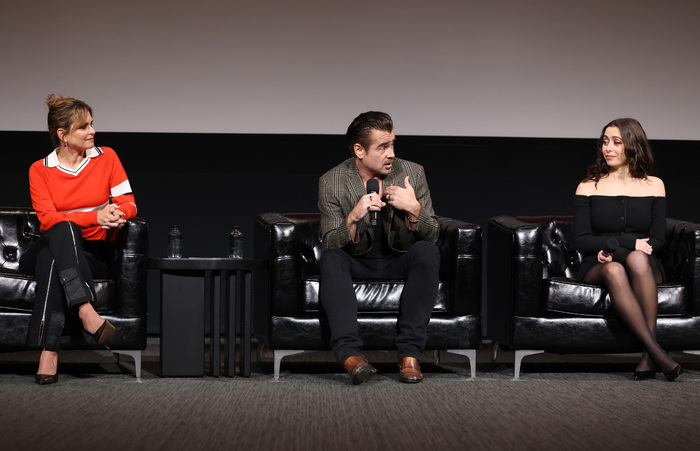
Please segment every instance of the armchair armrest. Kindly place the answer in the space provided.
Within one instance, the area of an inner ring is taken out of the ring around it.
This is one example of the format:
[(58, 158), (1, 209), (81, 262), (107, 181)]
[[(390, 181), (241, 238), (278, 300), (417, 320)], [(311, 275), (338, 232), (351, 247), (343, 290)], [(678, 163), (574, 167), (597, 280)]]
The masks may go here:
[(670, 282), (675, 282), (685, 285), (688, 290), (688, 313), (695, 316), (700, 314), (700, 224), (668, 218), (666, 222), (666, 243), (660, 255), (666, 272), (666, 279)]
[(145, 220), (135, 217), (127, 221), (125, 225), (118, 233), (113, 246), (116, 254), (113, 266), (114, 278), (117, 288), (119, 313), (126, 316), (145, 316), (147, 308), (147, 281), (148, 259), (148, 227)]
[(438, 244), (441, 254), (440, 279), (449, 283), (449, 288), (452, 293), (453, 303), (450, 308), (453, 313), (459, 315), (479, 315), (481, 310), (481, 286), (482, 252), (481, 227), (475, 224), (443, 217), (438, 218), (440, 229)]
[(512, 317), (517, 316), (537, 316), (541, 310), (541, 301), (543, 269), (541, 256), (542, 242), (542, 235), (537, 225), (523, 222), (511, 216), (497, 216), (490, 219), (488, 224), (487, 249), (488, 255), (487, 262), (488, 330), (489, 336), (502, 343), (509, 345), (512, 341)]
[[(255, 229), (255, 258), (266, 258), (269, 262), (269, 304), (265, 306), (271, 316), (287, 316), (297, 314), (299, 310), (299, 282), (301, 278), (301, 268), (298, 260), (300, 244), (297, 237), (295, 224), (283, 215), (279, 213), (263, 213), (256, 218)], [(260, 309), (255, 313), (266, 317), (265, 312)]]

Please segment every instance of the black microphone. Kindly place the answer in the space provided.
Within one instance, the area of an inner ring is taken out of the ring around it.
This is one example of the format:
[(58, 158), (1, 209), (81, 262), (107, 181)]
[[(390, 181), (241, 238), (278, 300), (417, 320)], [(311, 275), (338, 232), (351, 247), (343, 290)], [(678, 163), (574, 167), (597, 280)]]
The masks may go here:
[(606, 243), (606, 247), (603, 252), (607, 255), (612, 255), (619, 246), (619, 241), (615, 238), (609, 238)]
[[(379, 180), (372, 178), (367, 181), (367, 194), (373, 193), (378, 194), (379, 192)], [(378, 219), (377, 211), (371, 210), (370, 215), (371, 223), (373, 226), (377, 224), (377, 217)]]

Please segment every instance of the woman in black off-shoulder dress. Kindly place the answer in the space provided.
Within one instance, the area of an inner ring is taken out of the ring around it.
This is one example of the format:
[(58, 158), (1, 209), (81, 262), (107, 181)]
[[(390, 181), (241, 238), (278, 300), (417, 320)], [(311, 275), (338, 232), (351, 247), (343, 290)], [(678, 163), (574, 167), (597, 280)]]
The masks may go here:
[(576, 192), (574, 224), (577, 248), (584, 256), (578, 277), (585, 282), (603, 285), (609, 290), (614, 308), (620, 317), (640, 341), (644, 349), (642, 359), (633, 375), (635, 380), (654, 379), (657, 370), (662, 371), (668, 381), (675, 380), (684, 370), (661, 349), (655, 338), (658, 300), (657, 286), (664, 278), (663, 268), (655, 254), (664, 246), (666, 201), (664, 183), (657, 177), (652, 176), (653, 158), (645, 133), (638, 121), (626, 118), (612, 121), (604, 127), (598, 142), (599, 153), (596, 162), (589, 167), (587, 177), (579, 185)]

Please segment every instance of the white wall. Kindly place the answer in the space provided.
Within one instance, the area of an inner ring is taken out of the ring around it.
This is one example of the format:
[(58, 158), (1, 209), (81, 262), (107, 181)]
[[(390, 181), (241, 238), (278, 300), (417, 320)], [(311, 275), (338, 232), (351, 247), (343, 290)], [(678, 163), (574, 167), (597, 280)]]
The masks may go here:
[(94, 106), (97, 131), (240, 133), (343, 133), (354, 115), (372, 108), (387, 111), (394, 117), (398, 134), (481, 136), (595, 137), (607, 120), (628, 115), (640, 120), (651, 138), (700, 140), (700, 26), (700, 2), (676, 0), (560, 1), (553, 0), (429, 1), (285, 1), (173, 0), (169, 1), (41, 0), (2, 1), (0, 8), (0, 130), (46, 130), (44, 97), (53, 92), (78, 97)]

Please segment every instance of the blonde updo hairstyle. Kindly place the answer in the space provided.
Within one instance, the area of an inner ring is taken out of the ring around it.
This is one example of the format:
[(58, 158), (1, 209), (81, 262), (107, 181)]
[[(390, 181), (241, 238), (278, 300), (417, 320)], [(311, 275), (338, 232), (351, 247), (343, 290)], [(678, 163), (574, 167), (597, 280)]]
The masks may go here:
[(49, 110), (47, 118), (49, 133), (54, 146), (59, 147), (61, 143), (58, 133), (58, 129), (64, 129), (68, 134), (72, 127), (76, 122), (86, 120), (88, 114), (92, 115), (92, 110), (90, 106), (81, 101), (71, 97), (64, 97), (52, 94), (47, 97), (46, 101)]

